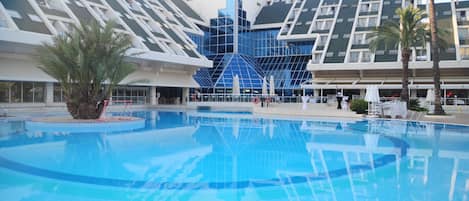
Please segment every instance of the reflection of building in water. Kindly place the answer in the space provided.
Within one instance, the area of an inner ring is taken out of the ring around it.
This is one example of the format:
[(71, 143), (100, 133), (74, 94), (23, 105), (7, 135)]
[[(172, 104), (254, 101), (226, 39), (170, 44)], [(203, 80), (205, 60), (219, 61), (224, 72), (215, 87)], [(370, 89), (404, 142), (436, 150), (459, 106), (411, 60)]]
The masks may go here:
[[(309, 130), (313, 136), (312, 141), (306, 145), (311, 157), (311, 163), (314, 174), (333, 172), (345, 166), (346, 175), (334, 179), (334, 175), (325, 174), (327, 179), (316, 181), (309, 181), (303, 186), (292, 182), (284, 184), (284, 190), (289, 196), (290, 200), (300, 200), (309, 196), (308, 200), (412, 200), (416, 199), (443, 200), (467, 200), (469, 189), (469, 151), (467, 147), (469, 136), (463, 134), (465, 127), (437, 125), (409, 122), (405, 124), (394, 121), (364, 121), (353, 123), (348, 123), (344, 129), (332, 133), (326, 129), (317, 129), (320, 122), (306, 122), (302, 124), (303, 131)], [(409, 144), (405, 157), (401, 159), (401, 148), (395, 148), (389, 139), (385, 135), (401, 138)], [(395, 161), (379, 168), (373, 167), (378, 165), (375, 161), (384, 155), (392, 155)], [(363, 127), (366, 123), (367, 132), (365, 135), (357, 134), (357, 128)], [(331, 128), (335, 127), (329, 122)], [(340, 126), (337, 122), (335, 126)]]
[[(114, 133), (80, 136), (73, 134), (67, 136), (45, 135), (40, 138), (29, 138), (24, 135), (12, 135), (10, 139), (0, 138), (0, 156), (19, 156), (13, 159), (21, 162), (54, 161), (54, 167), (64, 172), (70, 172), (83, 165), (85, 172), (73, 172), (79, 175), (95, 174), (109, 178), (121, 177), (149, 181), (148, 185), (160, 182), (188, 182), (200, 188), (208, 188), (208, 183), (222, 183), (217, 187), (229, 189), (175, 190), (152, 190), (135, 194), (134, 200), (183, 200), (190, 196), (194, 200), (269, 200), (274, 198), (278, 200), (362, 201), (367, 200), (381, 201), (412, 200), (464, 200), (469, 189), (469, 141), (469, 136), (464, 135), (464, 127), (411, 123), (404, 124), (396, 121), (339, 121), (335, 122), (309, 121), (286, 121), (271, 119), (257, 119), (251, 115), (233, 114), (158, 112), (134, 113), (149, 120), (147, 128), (125, 133)], [(276, 187), (256, 188), (260, 180), (267, 180)], [(401, 149), (399, 138), (408, 143), (408, 149)]]
[[(41, 138), (27, 138), (23, 135), (12, 136), (11, 141), (0, 139), (0, 156), (17, 156), (11, 160), (34, 166), (35, 161), (53, 161), (50, 167), (45, 164), (38, 167), (76, 175), (93, 176), (108, 178), (140, 180), (145, 180), (151, 182), (174, 181), (181, 177), (196, 183), (201, 178), (195, 177), (190, 178), (189, 174), (193, 172), (196, 166), (205, 155), (209, 154), (212, 150), (211, 145), (201, 145), (194, 140), (193, 135), (198, 129), (192, 126), (172, 128), (121, 133), (111, 133), (107, 134), (89, 133), (78, 135), (61, 136), (45, 135)], [(150, 196), (155, 196), (155, 200), (166, 200), (172, 197), (178, 196), (179, 192), (175, 191), (166, 191), (162, 193), (151, 192), (139, 194), (142, 198), (133, 198), (137, 200), (145, 200), (143, 197)], [(15, 138), (24, 138), (16, 141)]]
[[(280, 169), (305, 172), (311, 168), (308, 162), (308, 155), (304, 146), (308, 136), (298, 131), (301, 124), (290, 125), (278, 120), (260, 119), (252, 119), (252, 116), (248, 119), (243, 116), (223, 115), (219, 115), (215, 118), (210, 114), (197, 113), (189, 115), (189, 121), (198, 123), (200, 127), (199, 131), (195, 135), (197, 141), (203, 144), (211, 144), (213, 147), (213, 152), (207, 156), (207, 159), (202, 162), (199, 168), (204, 169), (212, 168), (214, 171), (203, 171), (213, 175), (207, 175), (221, 182), (227, 182), (263, 179), (271, 179), (277, 174), (276, 171)], [(297, 162), (302, 164), (293, 164)]]

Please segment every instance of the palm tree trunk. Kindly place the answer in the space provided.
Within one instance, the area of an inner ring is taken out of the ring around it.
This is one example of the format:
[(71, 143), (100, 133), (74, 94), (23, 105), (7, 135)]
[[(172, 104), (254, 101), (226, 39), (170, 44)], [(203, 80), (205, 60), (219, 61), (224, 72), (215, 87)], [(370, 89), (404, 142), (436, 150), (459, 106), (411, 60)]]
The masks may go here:
[(437, 27), (437, 23), (435, 17), (435, 15), (434, 0), (430, 0), (428, 6), (429, 4), (429, 18), (431, 33), (431, 47), (432, 51), (433, 71), (434, 90), (435, 94), (435, 103), (434, 114), (439, 115), (444, 115), (445, 113), (442, 107), (441, 102), (441, 95), (440, 76), (439, 59), (440, 61), (439, 54), (439, 47), (438, 42)]
[(98, 103), (98, 99), (87, 96), (85, 92), (80, 92), (80, 90), (76, 90), (72, 92), (70, 96), (66, 96), (65, 98), (67, 109), (71, 115), (74, 119), (98, 119), (101, 113), (102, 109), (97, 107)]
[(401, 100), (402, 102), (406, 102), (407, 104), (407, 108), (409, 108), (409, 96), (408, 92), (409, 92), (408, 84), (409, 80), (408, 81), (409, 69), (409, 62), (411, 53), (410, 49), (404, 48), (401, 50), (402, 54), (401, 52), (402, 59), (401, 57), (402, 65), (402, 81)]

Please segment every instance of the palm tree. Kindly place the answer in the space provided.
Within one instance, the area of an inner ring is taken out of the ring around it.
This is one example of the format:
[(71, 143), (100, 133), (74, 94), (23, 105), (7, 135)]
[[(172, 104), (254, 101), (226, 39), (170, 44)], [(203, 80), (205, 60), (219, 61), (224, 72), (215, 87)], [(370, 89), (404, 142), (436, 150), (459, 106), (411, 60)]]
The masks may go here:
[(132, 73), (135, 69), (133, 65), (125, 61), (126, 53), (131, 47), (131, 40), (129, 36), (121, 33), (114, 32), (114, 23), (110, 22), (103, 27), (98, 24), (98, 22), (94, 22), (87, 25), (81, 22), (81, 26), (74, 26), (70, 33), (66, 33), (53, 37), (53, 44), (43, 44), (38, 50), (38, 55), (39, 68), (58, 81), (63, 89), (66, 105), (69, 112), (74, 119), (98, 119), (102, 111), (102, 107), (97, 106), (104, 101), (109, 99), (115, 86), (125, 78), (128, 74)]
[(399, 45), (401, 51), (402, 73), (402, 80), (401, 101), (407, 102), (407, 107), (409, 107), (408, 81), (409, 71), (409, 63), (412, 52), (412, 48), (420, 46), (425, 46), (426, 38), (426, 24), (423, 23), (424, 15), (423, 11), (411, 5), (405, 8), (400, 8), (396, 9), (396, 13), (400, 18), (400, 22), (388, 21), (376, 28), (370, 37), (370, 48), (373, 52), (382, 47), (386, 49), (391, 46), (392, 49), (396, 49)]
[(440, 41), (438, 35), (437, 23), (435, 15), (435, 11), (434, 0), (430, 0), (428, 5), (429, 7), (429, 19), (431, 35), (431, 42), (433, 67), (433, 80), (434, 84), (435, 102), (434, 114), (439, 115), (444, 115), (445, 113), (441, 104), (441, 94), (440, 75), (439, 60), (440, 62), (439, 53), (439, 48), (440, 50), (439, 41)]

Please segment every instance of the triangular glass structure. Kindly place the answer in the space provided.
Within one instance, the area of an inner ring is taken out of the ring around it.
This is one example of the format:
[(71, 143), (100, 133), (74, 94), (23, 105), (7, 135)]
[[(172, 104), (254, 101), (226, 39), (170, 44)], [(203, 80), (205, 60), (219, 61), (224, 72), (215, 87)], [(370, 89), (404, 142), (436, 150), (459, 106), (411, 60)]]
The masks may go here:
[(261, 89), (262, 87), (263, 74), (257, 63), (255, 59), (249, 56), (238, 54), (224, 54), (223, 58), (218, 64), (214, 70), (214, 73), (217, 73), (217, 69), (223, 69), (219, 76), (212, 76), (214, 77), (218, 77), (214, 85), (215, 88), (232, 88), (233, 84), (233, 77), (238, 74), (240, 82), (240, 89)]

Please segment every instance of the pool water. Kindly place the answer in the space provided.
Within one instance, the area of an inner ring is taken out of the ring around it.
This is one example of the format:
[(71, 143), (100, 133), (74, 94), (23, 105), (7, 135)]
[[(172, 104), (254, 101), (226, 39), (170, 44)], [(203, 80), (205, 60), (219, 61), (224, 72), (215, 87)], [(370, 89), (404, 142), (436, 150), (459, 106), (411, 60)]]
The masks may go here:
[(128, 115), (145, 119), (145, 126), (116, 131), (103, 129), (94, 132), (76, 127), (69, 131), (50, 131), (36, 127), (30, 130), (27, 126), (28, 118), (12, 120), (0, 120), (0, 198), (5, 201), (84, 200), (110, 201), (133, 200), (177, 200), (186, 201), (205, 200), (276, 200), (361, 201), (365, 200), (398, 201), (420, 200), (425, 201), (468, 200), (469, 184), (469, 127), (463, 126), (387, 120), (308, 119), (295, 119), (259, 117), (245, 112), (171, 111), (150, 110), (133, 112)]

